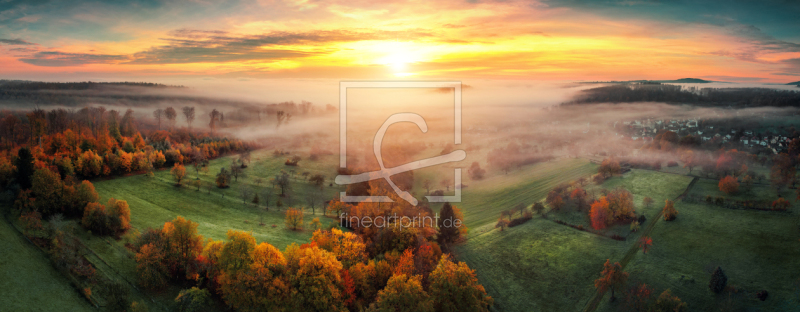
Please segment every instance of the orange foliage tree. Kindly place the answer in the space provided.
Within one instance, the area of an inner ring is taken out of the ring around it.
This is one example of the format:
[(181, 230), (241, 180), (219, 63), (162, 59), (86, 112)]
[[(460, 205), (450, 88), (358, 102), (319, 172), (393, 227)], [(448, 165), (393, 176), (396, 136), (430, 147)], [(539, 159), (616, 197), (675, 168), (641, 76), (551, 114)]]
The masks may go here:
[(455, 263), (449, 260), (446, 255), (443, 255), (440, 260), (436, 268), (430, 273), (429, 280), (430, 283), (428, 292), (434, 302), (434, 309), (437, 311), (489, 311), (488, 308), (493, 304), (493, 300), (486, 292), (483, 286), (479, 284), (474, 270), (470, 269), (465, 262)]
[(421, 284), (419, 277), (414, 277), (403, 274), (401, 275), (395, 275), (390, 278), (385, 288), (379, 291), (374, 306), (380, 311), (393, 311), (398, 312), (405, 311), (434, 312), (433, 303), (430, 297)]
[(334, 228), (329, 231), (317, 230), (313, 233), (312, 242), (316, 242), (318, 247), (333, 253), (346, 269), (358, 263), (365, 262), (367, 259), (366, 246), (361, 237), (351, 232), (344, 232), (336, 228)]
[(605, 197), (601, 197), (598, 201), (596, 201), (591, 205), (590, 212), (590, 216), (592, 227), (597, 230), (601, 230), (606, 228), (608, 224), (612, 217), (607, 199)]
[(725, 177), (720, 180), (718, 185), (720, 190), (721, 191), (727, 194), (732, 195), (737, 193), (739, 189), (739, 184), (736, 178), (730, 175)]
[(168, 272), (167, 268), (164, 264), (164, 255), (161, 249), (153, 244), (149, 243), (142, 246), (136, 256), (138, 281), (140, 285), (148, 289), (155, 290), (163, 288), (168, 280)]
[(665, 200), (665, 205), (663, 209), (663, 214), (665, 222), (666, 221), (673, 221), (676, 217), (678, 213), (676, 209), (674, 207), (674, 202), (669, 200)]
[(628, 277), (628, 273), (623, 271), (619, 262), (611, 264), (608, 258), (604, 265), (603, 271), (601, 273), (601, 277), (595, 280), (595, 287), (604, 292), (610, 289), (612, 293), (611, 296), (611, 301), (615, 300), (615, 290), (623, 286), (627, 281)]
[(294, 230), (302, 229), (303, 223), (303, 214), (301, 210), (294, 208), (288, 208), (285, 214), (285, 224), (287, 228)]
[(294, 310), (301, 311), (345, 311), (345, 301), (344, 282), (341, 276), (342, 265), (332, 253), (312, 245), (311, 247), (302, 248), (292, 244), (284, 253), (287, 260), (287, 274), (294, 289)]
[(186, 171), (184, 166), (176, 162), (170, 172), (173, 176), (174, 180), (176, 181), (176, 185), (180, 186), (182, 181), (186, 174)]

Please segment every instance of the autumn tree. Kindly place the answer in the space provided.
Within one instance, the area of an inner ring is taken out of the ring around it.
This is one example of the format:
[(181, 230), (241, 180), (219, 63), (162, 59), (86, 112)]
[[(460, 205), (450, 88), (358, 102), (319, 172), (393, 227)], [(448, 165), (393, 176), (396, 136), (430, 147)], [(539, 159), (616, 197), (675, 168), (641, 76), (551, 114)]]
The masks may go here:
[(191, 129), (192, 122), (194, 121), (195, 117), (195, 107), (186, 106), (182, 108), (182, 112), (189, 129)]
[(337, 198), (328, 202), (327, 208), (327, 212), (331, 213), (338, 218), (345, 209), (346, 209), (347, 205), (346, 203), (342, 202)]
[(601, 277), (595, 280), (595, 286), (599, 291), (604, 292), (610, 289), (611, 291), (611, 301), (615, 301), (615, 289), (617, 289), (624, 286), (628, 278), (628, 273), (623, 271), (621, 266), (618, 262), (611, 264), (608, 258), (604, 265), (603, 271), (601, 273)]
[(773, 159), (773, 165), (771, 168), (770, 175), (771, 183), (778, 191), (782, 188), (794, 184), (796, 172), (795, 165), (795, 161), (786, 153), (777, 154)]
[(377, 297), (373, 305), (379, 311), (391, 311), (398, 312), (407, 311), (434, 312), (433, 303), (421, 284), (418, 276), (394, 275), (388, 281), (386, 287), (378, 292)]
[(344, 267), (348, 268), (358, 263), (366, 262), (367, 258), (366, 246), (361, 237), (351, 232), (344, 232), (336, 228), (327, 231), (319, 230), (314, 231), (311, 241), (316, 243), (318, 247), (330, 252), (334, 254)]
[(725, 177), (720, 180), (718, 185), (720, 190), (721, 191), (727, 194), (732, 195), (737, 193), (739, 188), (739, 184), (736, 178), (730, 175)]
[(441, 218), (437, 219), (438, 237), (441, 243), (453, 243), (460, 240), (466, 232), (466, 227), (463, 223), (463, 215), (459, 209), (448, 202), (445, 202), (442, 207), (439, 213)]
[(246, 232), (231, 230), (227, 231), (227, 240), (224, 244), (219, 252), (219, 265), (220, 269), (228, 274), (234, 274), (246, 269), (253, 262), (256, 243), (253, 236)]
[(485, 175), (485, 170), (481, 168), (479, 163), (477, 162), (473, 162), (470, 167), (467, 171), (469, 175), (472, 180), (482, 180)]
[(644, 254), (646, 254), (652, 245), (652, 238), (648, 236), (643, 236), (639, 241), (639, 245), (642, 250)]
[(596, 201), (591, 205), (590, 212), (590, 216), (592, 227), (597, 230), (601, 230), (606, 228), (612, 216), (611, 212), (609, 208), (608, 202), (605, 197), (601, 197), (600, 200)]
[(460, 262), (456, 264), (448, 259), (447, 255), (443, 255), (440, 259), (437, 266), (429, 275), (429, 287), (428, 292), (434, 303), (434, 307), (435, 311), (489, 311), (489, 307), (493, 304), (493, 300), (486, 292), (483, 286), (479, 284), (475, 271), (469, 268), (466, 263)]
[(294, 290), (293, 302), (295, 311), (345, 311), (345, 303), (344, 282), (341, 275), (342, 265), (336, 258), (334, 254), (315, 246), (303, 248), (291, 244), (284, 254), (287, 261), (287, 275)]
[(215, 179), (215, 183), (218, 188), (228, 188), (231, 178), (230, 174), (226, 168), (222, 167), (217, 175)]
[(499, 228), (501, 230), (499, 231), (504, 231), (507, 226), (509, 225), (509, 221), (504, 219), (502, 218), (503, 217), (499, 218), (495, 226), (495, 228)]
[(669, 200), (665, 200), (665, 205), (663, 209), (664, 220), (667, 221), (674, 221), (678, 213), (676, 209), (674, 207), (674, 202)]
[(672, 294), (669, 288), (659, 295), (655, 303), (655, 307), (657, 311), (672, 312), (686, 312), (688, 309), (686, 303), (681, 301), (679, 297), (672, 295)]
[(788, 210), (788, 209), (791, 205), (789, 201), (783, 198), (778, 198), (777, 200), (773, 201), (772, 206), (774, 210), (784, 211)]
[(148, 243), (141, 247), (135, 257), (137, 264), (137, 274), (139, 284), (145, 288), (153, 290), (161, 289), (165, 286), (169, 276), (167, 268), (163, 263), (164, 257), (163, 251), (158, 247), (151, 243)]
[(689, 170), (689, 175), (691, 175), (692, 170), (699, 165), (699, 160), (694, 151), (690, 150), (687, 150), (682, 153), (680, 158), (683, 163), (684, 161), (684, 168), (688, 168)]
[(621, 172), (621, 168), (618, 161), (612, 158), (608, 158), (603, 161), (598, 169), (598, 173), (602, 175), (603, 177), (607, 178), (620, 173)]
[(182, 217), (178, 216), (173, 220), (165, 223), (162, 232), (166, 242), (165, 255), (165, 259), (171, 271), (175, 274), (182, 272), (187, 275), (193, 272), (191, 270), (197, 257), (203, 250), (202, 238), (197, 231), (198, 224)]
[(287, 277), (284, 273), (286, 269), (286, 259), (282, 253), (272, 245), (265, 243), (255, 245), (254, 240), (248, 233), (239, 232), (238, 237), (243, 240), (236, 242), (232, 241), (225, 244), (234, 243), (237, 247), (225, 251), (240, 256), (240, 265), (226, 268), (236, 268), (223, 271), (220, 280), (220, 289), (223, 298), (228, 305), (240, 311), (291, 311), (290, 298), (292, 289)]
[(648, 311), (648, 308), (651, 304), (651, 296), (654, 289), (643, 283), (630, 288), (627, 294), (626, 301), (626, 305), (633, 311)]
[(290, 208), (286, 210), (285, 220), (285, 224), (288, 229), (295, 230), (302, 229), (303, 223), (303, 212), (298, 209), (294, 208)]
[(643, 199), (642, 205), (647, 208), (649, 208), (654, 202), (654, 201), (651, 197), (647, 196)]
[(186, 174), (186, 171), (184, 166), (176, 162), (170, 172), (176, 182), (176, 186), (180, 186), (182, 185), (182, 181)]

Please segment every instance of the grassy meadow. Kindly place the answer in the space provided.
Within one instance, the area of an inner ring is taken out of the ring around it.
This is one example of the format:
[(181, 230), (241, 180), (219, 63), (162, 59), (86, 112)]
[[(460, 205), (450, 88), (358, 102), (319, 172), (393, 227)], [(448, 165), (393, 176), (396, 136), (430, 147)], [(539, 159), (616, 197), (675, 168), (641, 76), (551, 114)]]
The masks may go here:
[[(626, 268), (632, 279), (652, 286), (659, 292), (668, 289), (688, 303), (691, 311), (711, 311), (720, 306), (729, 307), (731, 311), (800, 311), (800, 273), (797, 269), (800, 264), (800, 251), (797, 247), (798, 224), (797, 205), (788, 213), (728, 209), (720, 207), (678, 202), (675, 206), (679, 213), (678, 218), (671, 222), (660, 222), (651, 233), (653, 247), (646, 255), (639, 252)], [(736, 287), (739, 291), (735, 296), (715, 295), (707, 287), (712, 272), (718, 266), (722, 267), (728, 278), (728, 285)], [(756, 299), (755, 294), (761, 290), (768, 290), (769, 298), (763, 302)], [(615, 311), (614, 305), (604, 301), (599, 311)]]
[[(0, 287), (3, 291), (0, 301), (0, 310), (7, 311), (94, 311), (94, 307), (70, 284), (69, 280), (54, 268), (47, 256), (24, 238), (4, 219), (0, 219), (0, 272)], [(32, 310), (31, 302), (36, 302), (36, 308)]]
[[(243, 171), (248, 175), (232, 182), (229, 188), (223, 189), (212, 186), (210, 190), (202, 188), (198, 191), (189, 182), (198, 176), (190, 165), (186, 167), (187, 175), (182, 187), (177, 187), (169, 170), (155, 171), (155, 176), (137, 175), (95, 182), (95, 186), (103, 202), (112, 197), (126, 200), (130, 205), (132, 226), (142, 232), (149, 227), (156, 228), (178, 216), (182, 216), (195, 222), (199, 223), (198, 232), (205, 237), (217, 240), (224, 240), (229, 229), (251, 232), (258, 242), (267, 242), (281, 249), (292, 243), (304, 243), (308, 241), (313, 231), (307, 224), (315, 217), (319, 217), (324, 226), (334, 221), (323, 216), (322, 201), (316, 203), (315, 216), (310, 208), (304, 209), (306, 229), (302, 231), (292, 231), (285, 228), (283, 211), (290, 207), (309, 207), (305, 197), (319, 190), (305, 180), (301, 173), (307, 171), (311, 175), (319, 173), (327, 176), (322, 198), (328, 200), (336, 196), (340, 189), (336, 184), (332, 188), (328, 186), (335, 176), (335, 156), (327, 156), (316, 162), (310, 161), (301, 161), (298, 167), (284, 166), (284, 157), (273, 157), (270, 151), (263, 150), (252, 153), (252, 163)], [(291, 186), (290, 197), (280, 199), (284, 205), (280, 210), (275, 206), (280, 190), (272, 187), (269, 181), (282, 170), (296, 170), (294, 177), (290, 176)], [(208, 174), (199, 174), (200, 179), (207, 185), (212, 185), (216, 175), (223, 166), (228, 166), (236, 156), (230, 156), (211, 161)], [(252, 202), (253, 194), (243, 203), (240, 193), (241, 186), (246, 186), (259, 193), (260, 203), (257, 208)], [(269, 212), (264, 209), (267, 189), (273, 189), (269, 204)], [(259, 185), (255, 182), (256, 178), (261, 178), (265, 181)]]

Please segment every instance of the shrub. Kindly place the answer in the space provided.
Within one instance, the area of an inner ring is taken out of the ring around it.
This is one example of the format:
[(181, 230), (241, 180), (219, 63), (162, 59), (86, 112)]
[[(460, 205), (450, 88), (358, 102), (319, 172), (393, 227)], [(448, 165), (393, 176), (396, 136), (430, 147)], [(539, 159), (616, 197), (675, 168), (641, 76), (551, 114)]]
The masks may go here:
[(766, 290), (762, 290), (758, 292), (757, 293), (757, 298), (762, 301), (764, 301), (766, 300), (768, 296), (768, 292)]
[(183, 289), (175, 299), (175, 301), (178, 307), (178, 311), (185, 312), (192, 312), (209, 311), (212, 304), (211, 296), (207, 289), (200, 289), (196, 287), (192, 287), (191, 289)]
[(508, 223), (508, 227), (512, 227), (523, 224), (527, 222), (532, 219), (532, 217), (531, 213), (526, 211), (524, 215), (521, 217), (513, 219)]
[(674, 167), (678, 166), (678, 163), (675, 161), (669, 161), (667, 165), (669, 167)]
[(711, 279), (709, 283), (709, 287), (714, 293), (719, 294), (724, 290), (727, 283), (727, 278), (720, 266), (713, 272)]
[(722, 197), (716, 197), (715, 202), (716, 205), (721, 206), (724, 204), (724, 198)]
[(788, 201), (783, 198), (779, 198), (773, 202), (772, 205), (773, 210), (784, 211), (788, 210), (788, 209), (790, 205), (789, 201)]

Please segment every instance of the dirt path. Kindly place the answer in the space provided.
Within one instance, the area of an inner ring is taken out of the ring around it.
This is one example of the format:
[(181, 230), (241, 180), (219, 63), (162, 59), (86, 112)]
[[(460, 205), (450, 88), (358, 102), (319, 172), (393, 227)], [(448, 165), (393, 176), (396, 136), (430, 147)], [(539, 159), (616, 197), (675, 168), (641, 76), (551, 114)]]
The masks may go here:
[[(597, 291), (593, 297), (589, 301), (583, 311), (586, 312), (594, 312), (606, 293), (604, 292)], [(635, 242), (629, 249), (619, 263), (624, 271), (626, 266), (638, 252), (640, 248)], [(655, 226), (662, 218), (663, 214), (663, 210), (661, 210), (647, 226), (641, 231), (639, 237), (649, 236)], [(676, 197), (674, 201), (682, 200), (688, 193), (694, 185), (700, 178), (695, 176), (692, 181), (687, 186), (683, 193)]]

